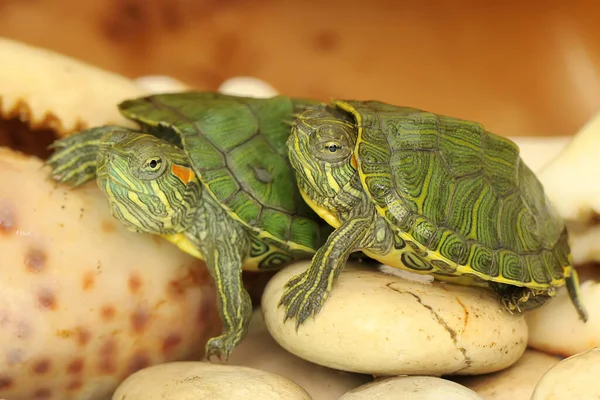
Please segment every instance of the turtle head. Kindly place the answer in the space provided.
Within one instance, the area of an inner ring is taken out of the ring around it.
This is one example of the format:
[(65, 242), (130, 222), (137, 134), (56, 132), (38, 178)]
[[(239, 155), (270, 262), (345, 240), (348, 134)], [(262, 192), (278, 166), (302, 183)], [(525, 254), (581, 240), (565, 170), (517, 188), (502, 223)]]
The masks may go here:
[(327, 107), (310, 108), (299, 114), (293, 126), (287, 143), (290, 161), (296, 173), (300, 186), (321, 198), (316, 201), (322, 203), (326, 203), (337, 195), (357, 174), (356, 170), (353, 166), (353, 153), (356, 140), (356, 127), (352, 120), (345, 114), (335, 109)]
[(157, 234), (173, 234), (185, 231), (193, 221), (202, 192), (201, 185), (190, 165), (189, 160), (181, 149), (151, 135), (121, 131), (106, 133), (101, 139), (98, 155), (97, 183), (108, 199), (112, 215), (133, 231)]

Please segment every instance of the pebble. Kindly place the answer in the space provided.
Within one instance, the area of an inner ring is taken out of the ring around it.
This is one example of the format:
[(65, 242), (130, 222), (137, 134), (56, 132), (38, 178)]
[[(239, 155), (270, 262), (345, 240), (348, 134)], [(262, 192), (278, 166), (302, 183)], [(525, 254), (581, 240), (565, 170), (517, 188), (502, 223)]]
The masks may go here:
[(600, 150), (600, 113), (597, 113), (577, 132), (565, 148), (559, 153), (538, 172), (540, 180), (548, 197), (566, 222), (569, 229), (574, 265), (600, 261), (600, 225), (597, 220), (600, 213), (600, 180), (597, 175), (600, 170), (600, 158), (598, 154)]
[(456, 382), (469, 388), (488, 400), (529, 400), (537, 383), (546, 372), (560, 361), (559, 358), (534, 350), (527, 350), (521, 358), (512, 366), (504, 370), (489, 374), (465, 377), (455, 377), (451, 379)]
[(349, 392), (339, 398), (338, 400), (436, 400), (440, 399), (447, 400), (482, 400), (484, 399), (471, 390), (454, 382), (448, 380), (435, 377), (421, 376), (400, 376), (386, 378), (364, 385)]
[(527, 327), (523, 315), (517, 314), (512, 315), (501, 308), (495, 294), (489, 290), (438, 282), (424, 284), (405, 280), (399, 277), (361, 268), (359, 264), (349, 263), (340, 275), (324, 306), (315, 318), (309, 318), (296, 333), (294, 320), (283, 323), (284, 308), (277, 306), (283, 291), (283, 286), (290, 278), (306, 269), (309, 262), (299, 262), (277, 273), (266, 286), (262, 299), (262, 307), (265, 323), (270, 333), (279, 344), (291, 353), (317, 364), (346, 371), (378, 375), (409, 375), (479, 374), (497, 371), (509, 367), (526, 351)]
[(167, 363), (146, 368), (137, 372), (130, 376), (118, 387), (113, 396), (112, 400), (160, 400), (164, 399), (175, 400), (207, 399), (216, 400), (242, 399), (247, 400), (312, 400), (307, 392), (295, 383), (278, 375), (252, 368), (238, 366), (222, 365), (205, 362), (190, 362)]
[(254, 77), (242, 76), (230, 78), (223, 82), (218, 89), (218, 91), (225, 94), (261, 98), (268, 98), (279, 95), (278, 94), (277, 90), (263, 80)]
[(528, 345), (532, 348), (540, 350), (547, 353), (566, 357), (600, 346), (600, 297), (600, 282), (591, 279), (582, 282), (580, 288), (582, 301), (588, 312), (588, 321), (584, 323), (579, 318), (564, 287), (559, 290), (556, 297), (540, 308), (531, 311), (526, 314), (526, 319), (529, 329)]
[(372, 380), (371, 376), (355, 374), (328, 368), (308, 362), (290, 353), (277, 344), (266, 329), (260, 309), (254, 312), (248, 334), (233, 352), (229, 359), (228, 364), (254, 368), (280, 375), (298, 384), (308, 392), (312, 400), (328, 400), (335, 399), (350, 390)]
[(595, 348), (572, 356), (561, 361), (549, 370), (541, 379), (538, 383), (530, 400), (551, 400), (574, 399), (583, 400), (600, 399), (600, 383), (598, 379), (600, 376), (600, 347)]
[(521, 136), (517, 137), (510, 137), (508, 138), (519, 146), (521, 159), (535, 172), (541, 171), (545, 165), (557, 157), (572, 140), (574, 136)]
[(191, 87), (179, 80), (169, 76), (161, 75), (145, 75), (147, 76), (142, 76), (134, 80), (137, 85), (152, 94), (171, 93), (191, 90)]
[(208, 338), (220, 333), (220, 320), (216, 306), (214, 285), (203, 263), (179, 250), (164, 239), (130, 232), (112, 218), (106, 200), (94, 182), (76, 189), (57, 185), (48, 178), (48, 171), (40, 160), (0, 147), (0, 307), (0, 399), (105, 399), (128, 374), (151, 364), (202, 356), (202, 349)]

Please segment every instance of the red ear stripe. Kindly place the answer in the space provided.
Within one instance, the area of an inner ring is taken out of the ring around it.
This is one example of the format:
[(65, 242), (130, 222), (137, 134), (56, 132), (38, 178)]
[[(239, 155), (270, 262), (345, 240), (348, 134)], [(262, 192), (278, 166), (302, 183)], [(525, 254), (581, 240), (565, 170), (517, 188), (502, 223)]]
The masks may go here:
[(178, 165), (176, 164), (172, 164), (171, 168), (171, 172), (176, 176), (183, 182), (187, 184), (194, 179), (195, 175), (192, 169), (187, 167)]
[(351, 163), (354, 168), (357, 169), (358, 169), (357, 161), (355, 155), (356, 154), (353, 154), (351, 159)]

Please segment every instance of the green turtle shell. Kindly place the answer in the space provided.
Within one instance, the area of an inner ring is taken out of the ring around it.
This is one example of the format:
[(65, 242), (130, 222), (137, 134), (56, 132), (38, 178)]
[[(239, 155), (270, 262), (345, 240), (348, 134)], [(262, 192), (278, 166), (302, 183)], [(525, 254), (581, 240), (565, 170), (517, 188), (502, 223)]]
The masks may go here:
[(185, 92), (154, 95), (122, 102), (119, 107), (122, 114), (158, 136), (168, 139), (182, 147), (188, 156), (195, 171), (209, 193), (231, 216), (249, 228), (263, 240), (296, 251), (314, 253), (324, 241), (330, 230), (303, 200), (296, 185), (295, 177), (287, 156), (285, 143), (289, 135), (289, 123), (299, 109), (314, 102), (297, 100), (282, 96), (265, 99), (233, 96), (209, 92)]
[[(399, 107), (375, 101), (333, 101), (333, 105), (350, 113), (355, 119), (358, 129), (355, 157), (363, 186), (378, 210), (398, 232), (396, 247), (405, 265), (416, 270), (434, 270), (440, 274), (474, 276), (484, 280), (542, 289), (552, 286), (560, 286), (570, 274), (570, 250), (565, 225), (546, 197), (541, 183), (520, 157), (518, 146), (508, 139), (486, 131), (481, 124), (405, 107)], [(412, 246), (417, 252), (400, 251), (403, 246)]]

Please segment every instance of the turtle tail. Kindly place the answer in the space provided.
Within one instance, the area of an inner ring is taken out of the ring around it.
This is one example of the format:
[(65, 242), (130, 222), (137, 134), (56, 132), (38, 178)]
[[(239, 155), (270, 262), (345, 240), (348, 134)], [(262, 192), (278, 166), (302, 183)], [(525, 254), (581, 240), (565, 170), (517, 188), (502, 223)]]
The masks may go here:
[(579, 282), (578, 275), (574, 268), (573, 268), (570, 275), (565, 279), (568, 292), (572, 302), (575, 307), (580, 319), (584, 322), (587, 322), (588, 318), (588, 314), (581, 300), (580, 287)]

